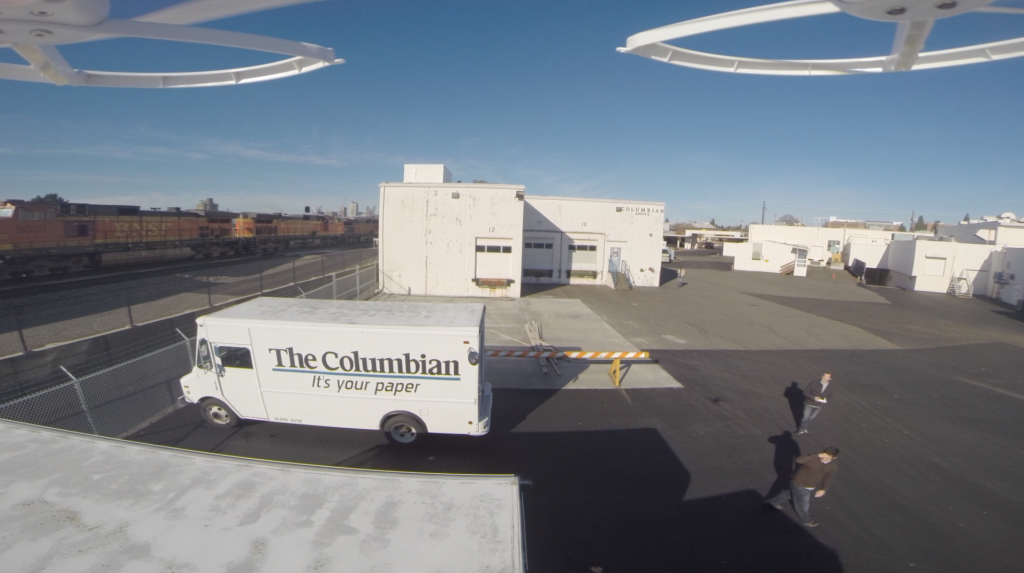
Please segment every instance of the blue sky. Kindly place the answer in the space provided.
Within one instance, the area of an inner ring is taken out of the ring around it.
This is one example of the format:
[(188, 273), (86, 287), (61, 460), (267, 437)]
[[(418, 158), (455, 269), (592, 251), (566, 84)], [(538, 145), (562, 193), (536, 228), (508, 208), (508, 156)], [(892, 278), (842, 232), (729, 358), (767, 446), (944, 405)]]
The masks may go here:
[[(24, 198), (54, 192), (74, 201), (191, 208), (205, 196), (232, 210), (299, 212), (305, 204), (335, 211), (346, 201), (375, 205), (380, 181), (401, 181), (403, 163), (445, 163), (456, 179), (522, 184), (533, 194), (664, 201), (671, 221), (760, 222), (762, 201), (767, 201), (767, 219), (790, 212), (811, 224), (816, 216), (908, 221), (912, 211), (930, 220), (952, 221), (1009, 211), (1024, 217), (1024, 97), (1024, 58), (920, 72), (834, 77), (773, 77), (718, 73), (666, 65), (614, 51), (633, 33), (679, 21), (767, 3), (747, 0), (490, 0), (331, 0), (206, 23), (210, 27), (269, 35), (332, 47), (347, 63), (287, 79), (232, 87), (154, 90), (60, 87), (0, 80), (0, 198)], [(678, 41), (682, 47), (749, 57), (820, 58), (886, 55), (896, 27), (840, 14), (737, 29)], [(275, 56), (227, 49), (136, 40), (114, 40), (62, 47), (65, 57), (76, 68), (130, 71), (173, 71), (243, 66), (272, 60)], [(966, 15), (938, 22), (926, 48), (933, 50), (1024, 36), (1024, 16)], [(166, 0), (113, 0), (113, 17), (131, 17), (174, 2)], [(11, 50), (0, 50), (0, 61), (22, 63)], [(1023, 0), (1001, 0), (1002, 5), (1024, 7)]]

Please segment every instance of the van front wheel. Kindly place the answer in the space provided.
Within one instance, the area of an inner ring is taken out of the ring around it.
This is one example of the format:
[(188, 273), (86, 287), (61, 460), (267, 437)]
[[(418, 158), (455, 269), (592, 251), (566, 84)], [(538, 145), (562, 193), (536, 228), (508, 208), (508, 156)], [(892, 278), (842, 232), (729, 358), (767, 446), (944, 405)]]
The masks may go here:
[(200, 406), (202, 415), (204, 419), (209, 425), (219, 428), (233, 428), (237, 426), (239, 422), (238, 416), (225, 404), (219, 400), (211, 398), (202, 402)]
[(399, 444), (410, 445), (422, 442), (426, 434), (426, 429), (416, 420), (411, 417), (402, 415), (397, 415), (388, 419), (383, 426), (384, 433), (389, 442)]

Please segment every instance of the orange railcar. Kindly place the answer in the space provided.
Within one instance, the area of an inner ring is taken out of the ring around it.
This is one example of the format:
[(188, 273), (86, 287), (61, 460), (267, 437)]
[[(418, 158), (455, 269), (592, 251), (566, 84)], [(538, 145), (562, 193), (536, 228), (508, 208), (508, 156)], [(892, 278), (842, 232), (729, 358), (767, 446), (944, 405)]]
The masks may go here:
[(102, 205), (67, 203), (54, 204), (9, 200), (0, 203), (0, 279), (73, 271), (89, 268), (198, 257), (222, 256), (244, 252), (265, 252), (305, 246), (326, 246), (360, 242), (352, 225), (321, 215), (291, 215), (271, 214), (144, 210), (136, 206)]

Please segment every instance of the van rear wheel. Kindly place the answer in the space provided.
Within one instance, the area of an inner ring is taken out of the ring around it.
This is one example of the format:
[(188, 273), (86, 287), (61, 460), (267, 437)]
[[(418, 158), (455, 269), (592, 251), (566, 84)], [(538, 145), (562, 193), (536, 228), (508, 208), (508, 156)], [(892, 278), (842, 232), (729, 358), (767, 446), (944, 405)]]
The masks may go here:
[(411, 417), (402, 415), (397, 415), (388, 419), (383, 426), (384, 433), (389, 442), (404, 445), (411, 445), (423, 442), (427, 430), (418, 421)]
[(200, 407), (204, 420), (211, 426), (219, 428), (235, 428), (239, 423), (239, 418), (228, 406), (219, 400), (212, 398), (202, 401)]

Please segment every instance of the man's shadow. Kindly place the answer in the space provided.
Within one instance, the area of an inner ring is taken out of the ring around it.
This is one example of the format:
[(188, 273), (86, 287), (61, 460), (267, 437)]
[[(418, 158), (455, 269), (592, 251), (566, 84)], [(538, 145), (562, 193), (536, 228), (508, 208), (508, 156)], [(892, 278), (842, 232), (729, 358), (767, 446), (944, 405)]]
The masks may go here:
[(801, 455), (800, 447), (789, 431), (785, 431), (781, 434), (769, 437), (767, 441), (775, 445), (773, 464), (777, 477), (766, 495), (766, 499), (771, 499), (783, 491), (788, 491), (795, 467), (795, 458)]
[(802, 421), (805, 401), (805, 395), (803, 391), (799, 386), (797, 382), (793, 381), (784, 391), (784, 396), (788, 401), (794, 421), (796, 429), (799, 429)]

